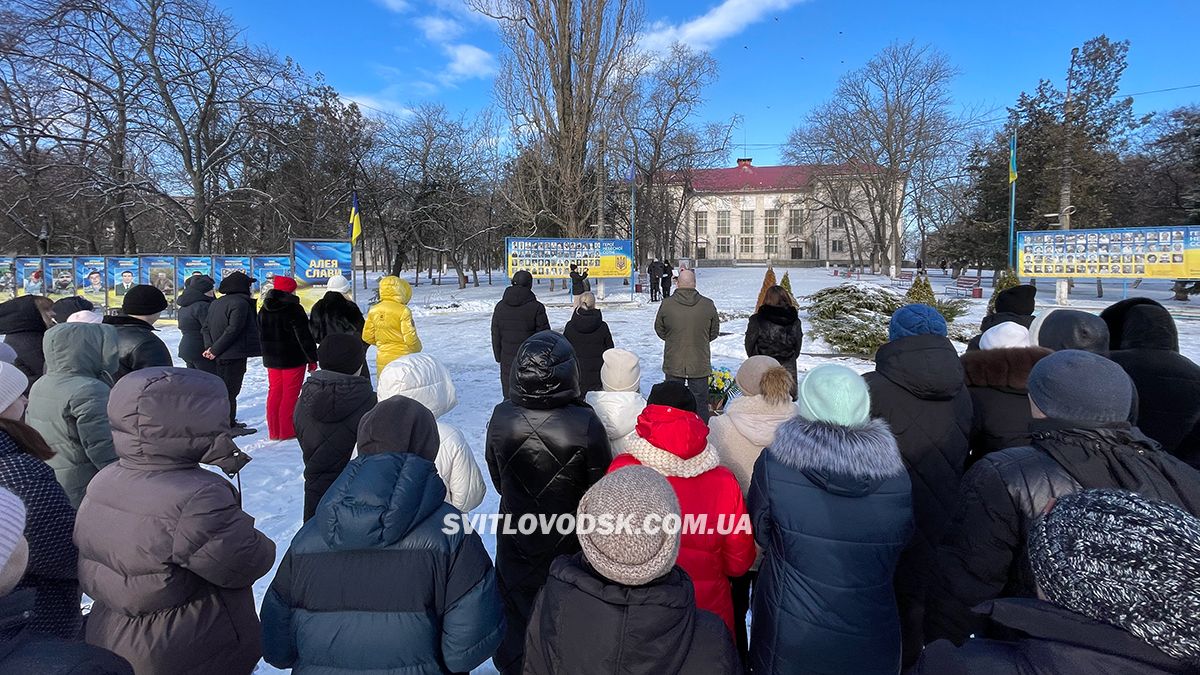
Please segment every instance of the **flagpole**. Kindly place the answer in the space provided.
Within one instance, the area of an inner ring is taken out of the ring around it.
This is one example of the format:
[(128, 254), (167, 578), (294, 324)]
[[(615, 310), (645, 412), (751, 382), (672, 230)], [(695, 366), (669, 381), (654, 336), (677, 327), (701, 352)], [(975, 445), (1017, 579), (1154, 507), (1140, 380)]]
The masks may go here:
[(631, 203), (630, 212), (631, 234), (631, 251), (633, 256), (633, 260), (631, 266), (631, 294), (636, 292), (636, 285), (639, 268), (637, 259), (636, 242), (636, 221), (635, 217), (636, 195), (636, 175), (633, 169), (634, 165), (631, 162), (629, 174), (631, 190)]
[(1010, 148), (1010, 206), (1008, 252), (1008, 266), (1010, 270), (1015, 270), (1015, 200), (1016, 174), (1015, 168), (1016, 164), (1016, 131), (1014, 130), (1011, 141)]

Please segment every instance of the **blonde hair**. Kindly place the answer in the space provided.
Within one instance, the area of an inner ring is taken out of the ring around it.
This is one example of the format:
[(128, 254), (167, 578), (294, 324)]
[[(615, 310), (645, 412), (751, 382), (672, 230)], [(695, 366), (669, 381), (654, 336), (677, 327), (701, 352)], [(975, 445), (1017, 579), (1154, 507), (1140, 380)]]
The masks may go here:
[(766, 370), (760, 379), (760, 393), (769, 404), (782, 404), (792, 401), (792, 389), (794, 382), (793, 376), (790, 370), (781, 366), (776, 366)]
[(589, 310), (595, 309), (596, 301), (595, 295), (590, 291), (582, 294), (580, 302), (582, 307)]

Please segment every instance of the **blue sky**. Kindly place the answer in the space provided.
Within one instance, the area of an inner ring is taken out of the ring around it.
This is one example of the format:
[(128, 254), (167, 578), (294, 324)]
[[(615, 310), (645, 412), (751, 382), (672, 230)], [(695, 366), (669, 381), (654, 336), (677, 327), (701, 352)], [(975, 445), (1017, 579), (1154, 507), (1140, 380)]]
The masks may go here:
[[(953, 88), (958, 103), (1000, 115), (1022, 90), (1032, 91), (1040, 77), (1063, 80), (1071, 48), (1098, 34), (1131, 41), (1129, 65), (1122, 83), (1124, 94), (1200, 84), (1195, 45), (1200, 6), (1196, 0), (1160, 0), (1141, 3), (1067, 0), (1001, 2), (793, 0), (645, 0), (648, 38), (658, 41), (678, 39), (711, 52), (720, 65), (720, 81), (708, 90), (705, 119), (723, 119), (740, 114), (745, 122), (735, 137), (759, 166), (779, 161), (779, 146), (810, 108), (829, 97), (841, 73), (859, 67), (889, 41), (914, 39), (944, 51), (960, 71)], [(244, 28), (246, 38), (297, 60), (307, 72), (320, 72), (344, 95), (372, 107), (393, 111), (426, 101), (439, 101), (453, 111), (475, 111), (492, 104), (492, 88), (500, 47), (492, 22), (470, 13), (459, 0), (218, 0)], [(1162, 110), (1200, 101), (1200, 87), (1135, 96), (1138, 113)]]

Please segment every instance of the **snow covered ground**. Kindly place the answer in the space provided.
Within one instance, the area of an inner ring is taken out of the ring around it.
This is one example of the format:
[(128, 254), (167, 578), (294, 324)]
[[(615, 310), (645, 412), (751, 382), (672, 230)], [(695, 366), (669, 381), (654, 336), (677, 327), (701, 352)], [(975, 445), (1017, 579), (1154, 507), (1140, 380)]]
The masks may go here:
[[(425, 351), (442, 360), (453, 373), (460, 405), (443, 419), (463, 429), (486, 476), (483, 439), (492, 408), (500, 401), (499, 375), (490, 346), (490, 314), (508, 281), (497, 273), (494, 285), (459, 290), (452, 285), (431, 286), (423, 278), (411, 303)], [(255, 458), (241, 473), (245, 509), (256, 518), (257, 526), (275, 541), (280, 559), (302, 521), (302, 459), (296, 441), (276, 442), (267, 439), (265, 416), (267, 373), (256, 359), (250, 365), (239, 404), (240, 418), (260, 432), (240, 439), (239, 444)], [(735, 368), (745, 356), (742, 344), (748, 315), (752, 313), (764, 272), (762, 268), (700, 269), (698, 290), (713, 299), (724, 316), (720, 337), (713, 346), (713, 365)], [(616, 345), (641, 355), (644, 392), (661, 380), (662, 344), (652, 329), (657, 305), (650, 303), (645, 293), (630, 300), (628, 287), (607, 280), (610, 299), (625, 301), (605, 303), (604, 315), (611, 328)], [(874, 367), (868, 360), (832, 356), (830, 346), (808, 335), (799, 364), (802, 371), (819, 363), (838, 362), (864, 373)], [(790, 276), (794, 292), (801, 296), (843, 281), (824, 269), (792, 269)], [(547, 305), (552, 328), (560, 331), (571, 314), (569, 295), (561, 290), (551, 294), (547, 282), (533, 288)], [(1200, 361), (1200, 323), (1194, 310), (1183, 310), (1180, 323), (1183, 354)], [(1079, 284), (1072, 300), (1076, 306), (1094, 311), (1121, 298), (1121, 286), (1109, 287), (1110, 297), (1104, 301), (1088, 300), (1094, 285)], [(984, 300), (972, 300), (970, 312), (958, 322), (975, 327), (986, 310), (987, 288)], [(1170, 297), (1169, 284), (1148, 282), (1136, 292), (1164, 301)], [(173, 327), (164, 327), (160, 334), (174, 352), (181, 334)], [(479, 511), (494, 512), (498, 506), (498, 497), (491, 487)], [(273, 572), (255, 584), (255, 594), (260, 602), (273, 576)], [(947, 280), (936, 274), (932, 280), (938, 293)], [(494, 555), (496, 541), (490, 535), (484, 542)], [(887, 283), (886, 279), (864, 276), (861, 281)], [(258, 672), (276, 672), (263, 664)], [(1052, 299), (1051, 285), (1043, 293)], [(487, 666), (478, 672), (495, 672)], [(374, 370), (373, 349), (369, 359)], [(785, 270), (776, 268), (779, 279)]]

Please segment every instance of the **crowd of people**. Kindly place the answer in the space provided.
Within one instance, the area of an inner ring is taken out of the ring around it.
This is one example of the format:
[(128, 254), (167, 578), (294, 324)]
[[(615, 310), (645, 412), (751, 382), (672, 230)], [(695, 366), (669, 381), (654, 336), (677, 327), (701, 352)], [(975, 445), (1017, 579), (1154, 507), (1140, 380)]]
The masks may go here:
[[(951, 343), (946, 322), (933, 306), (909, 304), (894, 312), (873, 371), (863, 375), (833, 362), (798, 372), (803, 333), (795, 299), (773, 286), (748, 321), (735, 398), (715, 407), (709, 399), (710, 345), (720, 335), (721, 317), (690, 269), (680, 268), (674, 293), (663, 292), (653, 327), (664, 344), (660, 378), (646, 390), (642, 358), (617, 344), (591, 291), (582, 285), (562, 332), (552, 330), (528, 272), (517, 272), (492, 313), (490, 337), (503, 384), (483, 437), (485, 466), (504, 523), (572, 517), (579, 528), (500, 528), (493, 560), (472, 527), (448, 527), (479, 507), (488, 488), (467, 434), (442, 418), (459, 403), (452, 373), (422, 346), (408, 303), (413, 290), (397, 276), (380, 280), (380, 301), (364, 317), (343, 278), (306, 314), (289, 278), (277, 277), (257, 308), (247, 275), (193, 276), (179, 298), (179, 369), (153, 328), (168, 303), (157, 287), (136, 284), (124, 293), (121, 313), (101, 318), (90, 305), (25, 296), (0, 307), (0, 672), (250, 673), (259, 660), (298, 672), (466, 673), (489, 659), (501, 673), (919, 673), (1196, 672), (1200, 663), (1200, 367), (1180, 354), (1174, 320), (1163, 306), (1148, 299), (1123, 300), (1097, 315), (1067, 308), (1037, 312), (1032, 285), (1004, 290), (963, 355)], [(248, 431), (237, 420), (237, 400), (249, 359), (259, 357), (268, 372), (267, 435), (298, 440), (304, 464), (303, 518), (257, 612), (251, 586), (271, 571), (278, 545), (256, 528), (232, 483), (207, 464), (233, 477), (250, 459), (232, 439)], [(376, 387), (366, 361), (369, 345), (378, 347)], [(628, 526), (587, 528), (582, 523), (614, 520)], [(79, 608), (83, 593), (93, 600), (86, 618)]]

